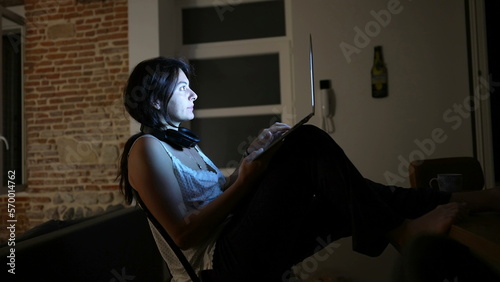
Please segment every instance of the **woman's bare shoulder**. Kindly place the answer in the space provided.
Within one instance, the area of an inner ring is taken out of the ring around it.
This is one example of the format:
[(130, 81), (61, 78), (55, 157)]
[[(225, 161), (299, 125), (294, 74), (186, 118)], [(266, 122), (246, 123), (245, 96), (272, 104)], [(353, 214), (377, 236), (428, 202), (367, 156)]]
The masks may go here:
[(132, 145), (129, 151), (129, 160), (131, 159), (147, 157), (164, 157), (166, 153), (167, 153), (160, 140), (153, 136), (148, 134), (146, 134), (139, 137)]
[[(160, 140), (150, 135), (143, 135), (137, 139), (130, 149), (128, 157), (129, 171), (128, 170), (129, 179), (134, 187), (139, 188), (139, 183), (149, 182), (147, 178), (154, 179), (173, 170), (168, 167), (172, 167), (172, 161)], [(132, 182), (135, 182), (136, 185), (134, 186)]]
[(185, 216), (185, 211), (181, 189), (174, 173), (172, 160), (168, 155), (166, 149), (160, 140), (152, 136), (144, 135), (134, 142), (128, 157), (129, 170), (128, 168), (128, 178), (130, 183), (139, 194), (142, 200), (147, 207), (164, 226), (173, 226)]

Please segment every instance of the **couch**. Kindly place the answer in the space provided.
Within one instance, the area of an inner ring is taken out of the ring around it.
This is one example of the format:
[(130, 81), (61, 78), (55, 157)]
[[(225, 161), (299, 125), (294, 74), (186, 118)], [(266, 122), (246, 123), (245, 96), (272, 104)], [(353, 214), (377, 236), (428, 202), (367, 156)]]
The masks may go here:
[[(15, 247), (3, 244), (0, 250), (2, 269), (0, 281), (73, 281), (104, 281), (108, 282), (119, 281), (147, 281), (153, 282), (170, 280), (168, 270), (156, 246), (143, 211), (135, 207), (123, 207), (95, 217), (66, 222), (60, 221), (51, 221), (39, 226), (16, 239)], [(14, 266), (15, 275), (7, 272)], [(15, 248), (13, 254), (11, 248)]]

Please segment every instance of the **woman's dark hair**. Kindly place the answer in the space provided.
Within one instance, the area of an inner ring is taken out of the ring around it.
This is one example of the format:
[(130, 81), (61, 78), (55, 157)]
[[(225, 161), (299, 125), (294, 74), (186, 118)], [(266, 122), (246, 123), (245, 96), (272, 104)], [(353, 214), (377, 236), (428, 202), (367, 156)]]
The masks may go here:
[[(138, 122), (152, 128), (159, 129), (164, 127), (166, 122), (171, 122), (166, 109), (174, 90), (181, 69), (189, 79), (191, 75), (191, 70), (188, 64), (182, 60), (159, 57), (143, 61), (136, 66), (130, 75), (123, 94), (123, 100), (125, 108), (132, 118)], [(154, 106), (155, 104), (159, 105), (159, 110)]]
[[(183, 71), (188, 78), (191, 76), (191, 68), (184, 60), (159, 57), (143, 61), (136, 66), (130, 75), (123, 94), (123, 101), (125, 108), (132, 118), (141, 124), (156, 129), (161, 129), (166, 126), (165, 122), (170, 124), (170, 118), (166, 110), (175, 88), (180, 71)], [(133, 189), (128, 180), (128, 154), (130, 149), (134, 143), (143, 133), (141, 132), (130, 137), (125, 144), (120, 163), (120, 170), (118, 175), (120, 191), (124, 194), (125, 200), (129, 204), (134, 200)], [(158, 110), (155, 104), (159, 105)]]

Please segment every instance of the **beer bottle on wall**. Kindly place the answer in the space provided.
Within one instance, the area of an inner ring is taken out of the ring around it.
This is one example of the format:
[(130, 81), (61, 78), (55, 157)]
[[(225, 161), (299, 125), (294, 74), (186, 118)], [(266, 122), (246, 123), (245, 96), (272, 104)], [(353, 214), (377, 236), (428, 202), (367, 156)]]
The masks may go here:
[(372, 97), (376, 98), (380, 98), (388, 96), (388, 74), (387, 69), (384, 63), (382, 52), (382, 46), (374, 46), (374, 58), (373, 65), (371, 71), (371, 79), (372, 93)]

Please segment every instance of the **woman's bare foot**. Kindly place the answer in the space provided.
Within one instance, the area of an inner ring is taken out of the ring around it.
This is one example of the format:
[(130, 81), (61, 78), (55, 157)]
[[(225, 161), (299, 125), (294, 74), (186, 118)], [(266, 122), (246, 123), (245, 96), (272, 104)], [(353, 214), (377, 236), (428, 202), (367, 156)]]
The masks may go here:
[(427, 234), (444, 234), (448, 232), (451, 227), (451, 225), (465, 213), (465, 204), (463, 204), (454, 202), (438, 206), (435, 209), (420, 217), (412, 220), (407, 220), (401, 225), (388, 234), (392, 244), (400, 251), (409, 241), (420, 235)]

